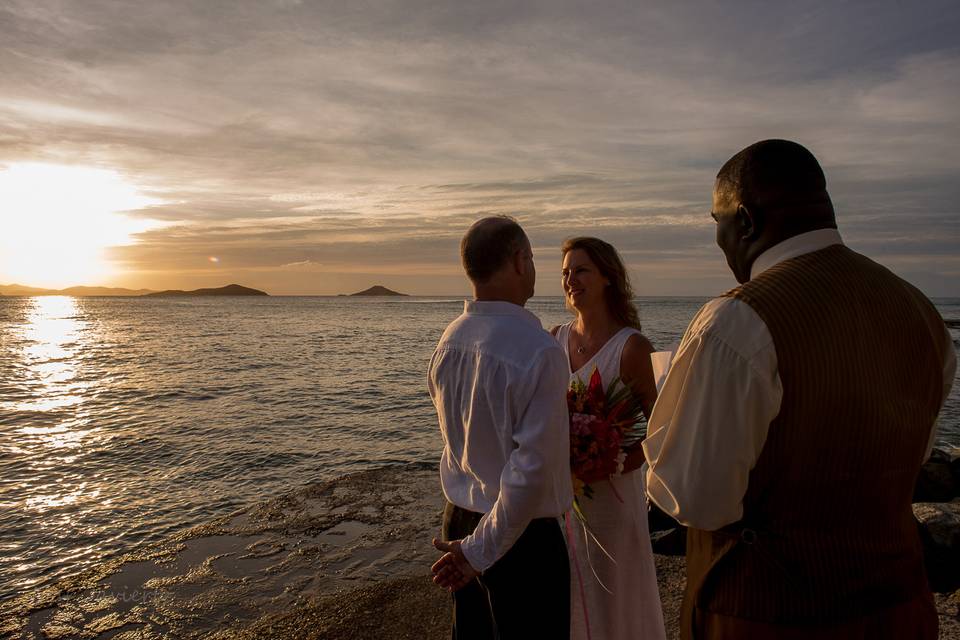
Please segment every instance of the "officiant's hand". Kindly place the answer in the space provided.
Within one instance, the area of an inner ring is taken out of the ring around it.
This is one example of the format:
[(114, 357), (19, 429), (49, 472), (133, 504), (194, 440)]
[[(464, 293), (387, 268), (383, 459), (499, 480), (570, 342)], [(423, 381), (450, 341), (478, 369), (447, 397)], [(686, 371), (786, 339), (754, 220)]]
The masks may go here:
[(433, 578), (434, 583), (452, 592), (462, 588), (480, 574), (473, 568), (462, 553), (460, 540), (445, 542), (433, 539), (433, 545), (437, 549), (446, 553), (432, 566)]

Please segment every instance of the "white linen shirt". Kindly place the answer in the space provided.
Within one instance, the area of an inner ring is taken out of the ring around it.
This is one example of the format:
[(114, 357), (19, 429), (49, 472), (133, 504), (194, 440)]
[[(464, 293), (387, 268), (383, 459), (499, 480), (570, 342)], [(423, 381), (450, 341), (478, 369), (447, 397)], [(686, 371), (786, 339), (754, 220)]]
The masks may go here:
[(520, 306), (506, 301), (465, 302), (464, 312), (445, 330), (430, 363), (428, 381), (430, 394), (436, 408), (444, 444), (440, 467), (442, 489), (447, 499), (459, 507), (484, 514), (474, 532), (462, 540), (462, 552), (473, 568), (479, 571), (486, 570), (509, 550), (533, 518), (561, 516), (571, 505), (573, 497), (569, 461), (569, 421), (566, 397), (569, 372), (563, 349), (543, 327), (537, 317)]
[[(783, 393), (772, 336), (764, 322), (747, 303), (726, 296), (709, 301), (695, 316), (684, 335), (649, 420), (647, 437), (642, 444), (647, 462), (645, 466), (648, 497), (681, 524), (713, 531), (741, 519), (750, 471), (754, 468), (766, 441), (769, 425), (779, 412)], [(835, 229), (822, 229), (795, 236), (768, 249), (756, 259), (751, 270), (751, 278), (783, 261), (843, 242)], [(949, 395), (957, 364), (951, 336), (944, 326), (947, 347), (944, 370), (943, 399)], [(932, 428), (926, 456), (933, 446), (937, 426)]]

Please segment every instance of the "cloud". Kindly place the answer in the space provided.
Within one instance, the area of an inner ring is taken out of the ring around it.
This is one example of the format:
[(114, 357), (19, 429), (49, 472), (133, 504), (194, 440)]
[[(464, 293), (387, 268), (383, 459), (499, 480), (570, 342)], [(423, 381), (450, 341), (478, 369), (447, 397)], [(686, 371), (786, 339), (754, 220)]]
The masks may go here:
[(309, 270), (319, 268), (324, 266), (323, 264), (310, 260), (303, 260), (301, 261), (293, 262), (282, 265), (279, 267), (282, 269)]
[[(338, 292), (336, 276), (314, 283), (302, 263), (322, 263), (324, 271), (409, 277), (407, 291), (444, 293), (462, 290), (456, 245), (462, 231), (478, 216), (503, 212), (521, 220), (545, 255), (567, 235), (595, 233), (615, 241), (645, 274), (661, 268), (656, 293), (718, 291), (731, 282), (713, 245), (708, 196), (716, 170), (732, 153), (761, 138), (789, 137), (808, 145), (823, 162), (846, 238), (877, 256), (898, 255), (918, 283), (937, 271), (944, 243), (957, 242), (957, 186), (960, 175), (959, 46), (960, 11), (953, 2), (872, 3), (869, 11), (844, 3), (820, 7), (744, 1), (731, 5), (612, 2), (449, 3), (421, 2), (155, 2), (147, 5), (101, 0), (79, 3), (16, 0), (1, 8), (0, 164), (42, 160), (113, 168), (163, 204), (134, 214), (170, 224), (111, 254), (127, 272), (127, 285), (184, 288), (190, 278), (264, 275), (276, 290)], [(939, 278), (936, 293), (959, 288)], [(222, 258), (214, 271), (206, 257)]]

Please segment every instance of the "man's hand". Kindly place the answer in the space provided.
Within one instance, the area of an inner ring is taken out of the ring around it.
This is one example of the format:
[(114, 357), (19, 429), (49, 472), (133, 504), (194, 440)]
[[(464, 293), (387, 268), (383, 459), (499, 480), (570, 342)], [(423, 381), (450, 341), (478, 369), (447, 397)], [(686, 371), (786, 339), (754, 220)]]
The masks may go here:
[(446, 553), (432, 566), (433, 578), (434, 583), (452, 592), (462, 588), (480, 574), (468, 562), (462, 552), (460, 539), (446, 542), (433, 539), (433, 545), (437, 549)]

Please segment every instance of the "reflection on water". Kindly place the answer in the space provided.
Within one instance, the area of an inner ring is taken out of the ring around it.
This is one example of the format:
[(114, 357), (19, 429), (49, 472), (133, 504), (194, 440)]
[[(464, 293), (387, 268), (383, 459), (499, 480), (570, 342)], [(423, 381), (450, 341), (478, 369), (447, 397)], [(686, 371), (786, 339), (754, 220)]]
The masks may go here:
[[(435, 414), (425, 388), (425, 369), (442, 330), (463, 309), (460, 301), (413, 299), (270, 298), (218, 299), (0, 297), (0, 600), (51, 583), (116, 554), (310, 482), (393, 463), (437, 460), (440, 446)], [(692, 299), (642, 299), (639, 304), (646, 334), (659, 347), (674, 343), (704, 300)], [(942, 441), (960, 444), (960, 382), (956, 384), (941, 418)], [(560, 297), (533, 300), (528, 306), (548, 327), (570, 319)], [(943, 316), (960, 321), (960, 299), (938, 303)]]
[(6, 338), (14, 345), (19, 344), (19, 360), (27, 379), (30, 395), (18, 400), (0, 401), (0, 409), (42, 412), (78, 404), (83, 401), (74, 382), (77, 377), (77, 354), (83, 339), (84, 323), (80, 320), (77, 299), (63, 296), (30, 298), (22, 324), (10, 327)]
[[(3, 380), (0, 396), (0, 460), (3, 480), (0, 484), (0, 507), (4, 511), (0, 525), (14, 537), (3, 541), (3, 559), (0, 569), (21, 573), (32, 573), (48, 561), (43, 552), (49, 546), (76, 535), (75, 513), (84, 506), (98, 500), (103, 490), (75, 466), (82, 451), (96, 442), (98, 429), (92, 427), (83, 405), (94, 382), (84, 376), (86, 351), (99, 340), (94, 324), (87, 319), (79, 299), (58, 296), (18, 299), (18, 306), (5, 315), (1, 330), (0, 370)], [(30, 535), (16, 536), (27, 529)]]
[[(9, 327), (8, 337), (12, 345), (20, 345), (13, 352), (14, 361), (19, 360), (20, 383), (28, 395), (0, 400), (0, 410), (18, 411), (34, 415), (34, 420), (14, 430), (18, 449), (29, 444), (47, 459), (37, 462), (46, 466), (69, 460), (69, 450), (81, 447), (94, 430), (85, 428), (86, 420), (82, 415), (83, 392), (94, 383), (81, 381), (82, 350), (97, 340), (88, 321), (84, 320), (79, 300), (71, 297), (55, 296), (29, 299), (22, 324)], [(70, 412), (57, 411), (72, 408)]]

